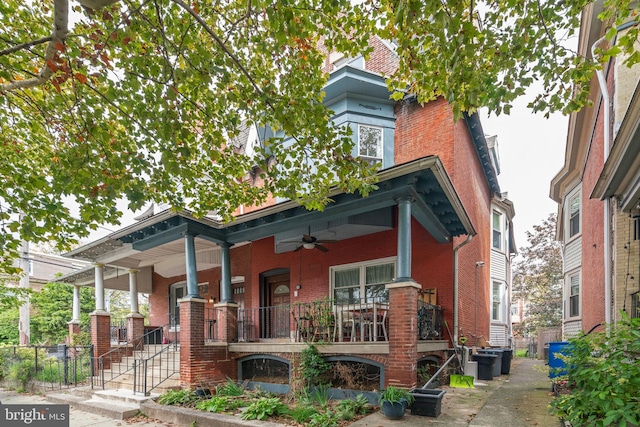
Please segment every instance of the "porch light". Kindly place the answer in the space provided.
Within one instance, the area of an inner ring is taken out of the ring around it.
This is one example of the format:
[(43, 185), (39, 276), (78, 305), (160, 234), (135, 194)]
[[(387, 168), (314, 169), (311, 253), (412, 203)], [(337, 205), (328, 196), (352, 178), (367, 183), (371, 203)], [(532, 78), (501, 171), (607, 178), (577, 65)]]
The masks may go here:
[(313, 249), (315, 246), (315, 244), (313, 243), (303, 243), (303, 247), (306, 249)]

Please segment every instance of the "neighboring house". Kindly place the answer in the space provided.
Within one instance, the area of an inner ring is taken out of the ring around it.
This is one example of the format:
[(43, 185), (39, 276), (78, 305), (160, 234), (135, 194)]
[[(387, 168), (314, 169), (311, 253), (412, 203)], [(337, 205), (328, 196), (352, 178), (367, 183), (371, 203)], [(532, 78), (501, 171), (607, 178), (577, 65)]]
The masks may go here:
[[(640, 69), (636, 66), (630, 69), (622, 63), (622, 57), (606, 63), (602, 74), (592, 79), (590, 98), (594, 105), (570, 116), (564, 167), (551, 182), (550, 197), (559, 203), (557, 238), (564, 244), (563, 334), (568, 337), (597, 328), (600, 324), (614, 322), (620, 318), (619, 309), (632, 314), (635, 299), (637, 308), (638, 285), (640, 273), (638, 262), (638, 202), (640, 198), (638, 175), (640, 170), (637, 126), (639, 113), (637, 84)], [(602, 0), (588, 5), (583, 12), (579, 43), (580, 54), (591, 55), (592, 48), (600, 45), (606, 29), (597, 17), (602, 8)], [(618, 31), (627, 31), (629, 26), (622, 26)]]
[[(93, 262), (95, 267), (61, 278), (64, 282), (96, 287), (96, 310), (91, 318), (96, 357), (109, 351), (110, 316), (104, 309), (104, 288), (149, 293), (149, 325), (162, 327), (166, 340), (180, 342), (180, 383), (185, 386), (231, 378), (254, 382), (283, 391), (297, 374), (298, 355), (310, 342), (323, 341), (319, 349), (329, 362), (356, 365), (366, 371), (370, 390), (393, 386), (416, 387), (418, 368), (425, 363), (442, 363), (453, 342), (463, 335), (474, 345), (482, 338), (509, 345), (511, 335), (508, 311), (513, 207), (500, 193), (496, 147), (489, 148), (477, 115), (468, 115), (454, 123), (451, 107), (442, 98), (421, 106), (411, 96), (399, 102), (392, 101), (381, 72), (392, 70), (396, 60), (392, 47), (375, 38), (371, 61), (329, 56), (325, 67), (332, 73), (325, 89), (325, 104), (335, 112), (334, 123), (352, 127), (356, 145), (355, 154), (381, 164), (378, 189), (365, 198), (335, 190), (330, 204), (321, 212), (311, 212), (291, 201), (272, 200), (258, 208), (243, 207), (232, 223), (223, 224), (215, 218), (194, 218), (187, 212), (159, 211), (108, 236), (70, 252), (66, 256)], [(250, 154), (263, 133), (250, 128), (232, 144)], [(143, 329), (134, 296), (127, 334), (133, 342)]]
[[(57, 277), (87, 267), (87, 263), (83, 261), (70, 260), (70, 259), (59, 255), (55, 255), (37, 252), (29, 252), (26, 257), (28, 264), (28, 273), (30, 288), (36, 291), (41, 290), (43, 286), (52, 281)], [(18, 282), (12, 284), (16, 286), (20, 286)]]

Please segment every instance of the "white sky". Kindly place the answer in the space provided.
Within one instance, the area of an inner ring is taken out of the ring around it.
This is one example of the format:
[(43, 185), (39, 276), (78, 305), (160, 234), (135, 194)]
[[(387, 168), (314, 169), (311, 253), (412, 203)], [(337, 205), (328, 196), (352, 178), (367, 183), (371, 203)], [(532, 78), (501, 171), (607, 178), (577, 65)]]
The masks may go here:
[(527, 246), (526, 231), (531, 231), (533, 226), (539, 224), (551, 213), (557, 212), (557, 204), (549, 198), (550, 181), (563, 166), (568, 124), (568, 117), (557, 113), (546, 120), (542, 114), (533, 114), (526, 106), (527, 101), (526, 96), (515, 102), (510, 116), (488, 117), (485, 111), (480, 117), (485, 135), (497, 135), (500, 159), (501, 172), (499, 176), (499, 183), (502, 192), (508, 192), (508, 197), (515, 205), (514, 229), (517, 248)]

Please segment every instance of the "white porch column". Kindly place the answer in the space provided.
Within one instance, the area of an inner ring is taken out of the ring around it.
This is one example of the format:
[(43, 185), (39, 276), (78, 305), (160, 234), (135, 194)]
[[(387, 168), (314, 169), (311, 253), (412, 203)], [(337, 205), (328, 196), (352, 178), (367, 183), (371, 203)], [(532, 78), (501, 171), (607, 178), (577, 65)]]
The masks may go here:
[(133, 269), (128, 270), (129, 276), (130, 300), (130, 313), (139, 313), (138, 289), (137, 284), (137, 274), (139, 270)]
[(96, 312), (105, 312), (105, 303), (104, 280), (104, 264), (95, 263), (95, 292)]
[(72, 322), (77, 323), (81, 322), (80, 321), (80, 286), (78, 285), (74, 285), (73, 300)]

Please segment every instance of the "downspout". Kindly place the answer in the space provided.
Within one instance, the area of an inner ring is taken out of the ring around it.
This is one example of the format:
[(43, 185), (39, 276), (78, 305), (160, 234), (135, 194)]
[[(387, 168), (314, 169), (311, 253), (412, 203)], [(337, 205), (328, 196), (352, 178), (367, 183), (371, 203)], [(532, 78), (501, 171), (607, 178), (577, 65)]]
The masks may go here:
[(453, 299), (453, 342), (455, 348), (458, 344), (459, 318), (459, 299), (458, 258), (458, 251), (472, 240), (473, 236), (472, 234), (468, 234), (466, 240), (454, 248), (454, 268)]
[[(605, 322), (608, 326), (611, 322), (611, 285), (610, 238), (611, 227), (610, 214), (610, 198), (604, 199), (604, 210), (603, 214), (604, 218), (604, 252), (605, 296)], [(610, 134), (610, 102), (606, 79), (603, 70), (599, 69), (596, 73), (602, 96), (602, 103), (604, 107), (604, 148), (603, 165), (609, 156)], [(595, 53), (596, 46), (606, 40), (606, 36), (596, 41), (591, 48), (592, 58), (596, 58)]]

